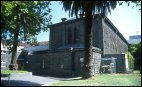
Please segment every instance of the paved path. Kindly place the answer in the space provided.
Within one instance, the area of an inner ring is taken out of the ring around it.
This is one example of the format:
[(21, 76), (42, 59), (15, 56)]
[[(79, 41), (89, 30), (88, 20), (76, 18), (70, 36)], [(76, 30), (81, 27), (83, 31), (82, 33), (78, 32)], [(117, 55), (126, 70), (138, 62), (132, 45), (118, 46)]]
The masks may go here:
[(53, 83), (58, 82), (62, 80), (66, 80), (75, 79), (73, 78), (61, 78), (49, 77), (45, 76), (47, 77), (41, 76), (27, 75), (28, 76), (22, 75), (18, 75), (16, 76), (12, 76), (10, 77), (10, 81), (8, 81), (8, 77), (1, 77), (1, 82), (3, 86), (3, 84), (9, 86), (9, 85), (12, 86), (47, 86), (52, 84)]

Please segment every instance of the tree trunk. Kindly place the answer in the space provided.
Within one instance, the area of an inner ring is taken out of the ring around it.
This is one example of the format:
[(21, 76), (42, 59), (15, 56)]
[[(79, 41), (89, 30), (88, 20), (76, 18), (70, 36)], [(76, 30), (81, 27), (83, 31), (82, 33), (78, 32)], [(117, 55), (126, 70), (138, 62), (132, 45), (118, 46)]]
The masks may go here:
[(18, 67), (17, 62), (17, 50), (18, 40), (19, 30), (19, 26), (16, 30), (16, 32), (14, 34), (14, 39), (13, 44), (12, 51), (11, 64), (10, 62), (9, 69), (12, 70), (17, 70)]
[(91, 78), (94, 74), (94, 66), (93, 63), (94, 65), (93, 61), (94, 63), (93, 58), (92, 54), (93, 56), (92, 49), (92, 17), (93, 19), (92, 14), (92, 6), (88, 4), (85, 8), (85, 33), (84, 31), (85, 35), (84, 39), (85, 43), (85, 52), (84, 63), (83, 68), (82, 79), (87, 79)]

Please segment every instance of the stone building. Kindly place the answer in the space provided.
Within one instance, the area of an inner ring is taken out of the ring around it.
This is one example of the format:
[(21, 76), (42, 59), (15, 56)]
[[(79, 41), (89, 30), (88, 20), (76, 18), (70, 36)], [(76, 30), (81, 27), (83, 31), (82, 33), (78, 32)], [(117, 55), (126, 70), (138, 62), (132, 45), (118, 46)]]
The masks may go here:
[[(26, 60), (25, 67), (26, 69), (31, 71), (35, 74), (40, 74), (62, 76), (69, 76), (76, 75), (80, 76), (82, 71), (81, 68), (83, 63), (84, 53), (84, 17), (76, 19), (68, 20), (67, 21), (64, 17), (62, 21), (62, 22), (55, 24), (51, 25), (50, 28), (50, 34), (49, 49), (45, 51), (34, 51), (34, 54), (30, 55), (28, 55)], [(128, 65), (127, 66), (127, 61), (124, 56), (126, 56), (122, 53), (126, 53), (128, 50), (128, 44), (124, 37), (123, 36), (111, 22), (107, 17), (101, 17), (97, 15), (98, 16), (94, 16), (92, 25), (93, 41), (93, 48), (94, 68), (95, 73), (99, 73), (100, 72), (101, 58), (109, 57), (113, 57), (117, 58), (116, 65), (116, 72), (125, 72)]]
[[(102, 18), (102, 17), (97, 16), (95, 17), (94, 17), (92, 25), (93, 39), (93, 47), (95, 47), (100, 48), (103, 52), (103, 54), (119, 54), (126, 53), (128, 50), (128, 43), (123, 36), (111, 22), (107, 17)], [(57, 49), (67, 47), (77, 47), (84, 46), (84, 18), (80, 18), (80, 19), (69, 20), (67, 21), (63, 21), (59, 23), (51, 25), (50, 28), (50, 38), (49, 49)]]

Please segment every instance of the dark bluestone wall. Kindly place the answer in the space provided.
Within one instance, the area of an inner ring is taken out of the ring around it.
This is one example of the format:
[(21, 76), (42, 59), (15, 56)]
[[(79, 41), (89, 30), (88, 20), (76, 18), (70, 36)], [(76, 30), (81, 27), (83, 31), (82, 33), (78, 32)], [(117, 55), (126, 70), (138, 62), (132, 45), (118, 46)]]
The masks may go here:
[[(105, 17), (103, 18), (98, 16), (94, 16), (93, 23), (92, 22), (93, 34), (93, 46), (99, 48), (103, 51), (103, 54), (117, 54), (126, 53), (128, 50), (128, 44), (124, 37), (123, 36), (117, 29), (110, 21), (109, 19)], [(82, 18), (78, 19), (70, 20), (63, 22), (51, 25), (50, 28), (50, 43), (49, 48), (52, 49), (56, 49), (62, 47), (62, 46), (80, 44), (84, 45), (84, 18)], [(74, 36), (74, 31), (75, 27), (78, 31), (78, 34), (77, 32), (78, 38), (78, 43), (74, 43), (68, 44), (69, 39), (70, 41), (74, 40), (74, 37), (68, 38), (68, 30), (71, 29), (70, 33), (71, 31), (72, 36)]]
[(109, 20), (110, 19), (104, 18), (104, 20), (102, 20), (102, 24), (103, 34), (103, 48), (104, 54), (119, 54), (126, 53), (128, 50), (128, 43), (127, 42), (121, 34)]
[[(83, 44), (84, 42), (84, 38), (83, 40), (84, 36), (84, 28), (83, 24), (84, 26), (84, 21), (81, 19), (77, 19), (79, 20), (72, 20), (59, 23), (56, 24), (51, 26), (50, 29), (50, 39), (49, 48), (52, 49), (56, 49), (63, 46), (70, 45), (75, 43), (71, 42), (73, 43), (69, 44), (68, 43), (69, 40), (73, 41), (74, 38), (74, 30), (75, 28), (79, 31), (77, 35), (78, 35), (78, 42), (74, 44), (77, 44)], [(69, 28), (70, 29), (71, 29), (70, 33), (72, 34), (72, 37), (68, 39)]]
[(102, 45), (103, 41), (103, 36), (102, 23), (102, 19), (100, 17), (96, 16), (95, 16), (92, 22), (94, 23), (92, 23), (93, 33), (93, 45), (94, 47), (98, 47), (99, 48), (103, 51), (103, 43)]
[[(27, 55), (27, 61), (25, 63), (25, 69), (32, 72), (33, 74), (40, 75), (44, 75), (59, 76), (66, 77), (74, 75), (75, 76), (81, 76), (82, 71), (82, 67), (81, 69), (83, 62), (80, 60), (84, 58), (84, 50), (82, 49), (74, 49), (74, 51), (72, 51), (69, 49), (61, 49), (59, 50), (49, 50), (45, 52), (44, 51), (42, 52), (37, 52), (32, 55)], [(95, 62), (94, 63), (94, 67), (95, 73), (99, 73), (101, 61), (101, 52), (99, 48), (99, 50), (93, 49), (93, 57)]]

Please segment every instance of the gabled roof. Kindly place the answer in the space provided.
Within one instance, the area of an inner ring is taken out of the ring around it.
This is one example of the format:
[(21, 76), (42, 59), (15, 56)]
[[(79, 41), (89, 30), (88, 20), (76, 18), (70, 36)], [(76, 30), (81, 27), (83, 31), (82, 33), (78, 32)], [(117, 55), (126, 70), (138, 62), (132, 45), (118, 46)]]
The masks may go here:
[(85, 19), (83, 18), (79, 18), (75, 19), (77, 18), (73, 18), (68, 20), (67, 20), (63, 22), (62, 21), (58, 23), (50, 25), (48, 26), (50, 27), (57, 26), (65, 23), (69, 24), (67, 23), (71, 23)]
[(29, 47), (30, 47), (30, 44), (24, 43), (18, 43), (18, 46)]
[(40, 46), (41, 45), (48, 45), (49, 43), (49, 41), (41, 41), (43, 42), (38, 42)]
[(84, 48), (84, 45), (82, 44), (72, 44), (68, 45), (62, 46), (57, 49), (59, 49), (72, 48)]
[(49, 49), (49, 45), (48, 47), (49, 41), (43, 41), (41, 42), (37, 42), (40, 44), (37, 46), (33, 46), (23, 49), (30, 52), (39, 51), (44, 51)]
[(128, 45), (128, 42), (127, 41), (119, 31), (109, 19), (105, 16), (104, 21), (109, 23), (110, 24), (112, 28), (110, 29), (113, 29), (116, 33), (117, 31), (118, 36)]
[(49, 48), (49, 46), (45, 45), (42, 45), (38, 46), (34, 46), (23, 49), (30, 52), (37, 51), (42, 51), (50, 49)]

